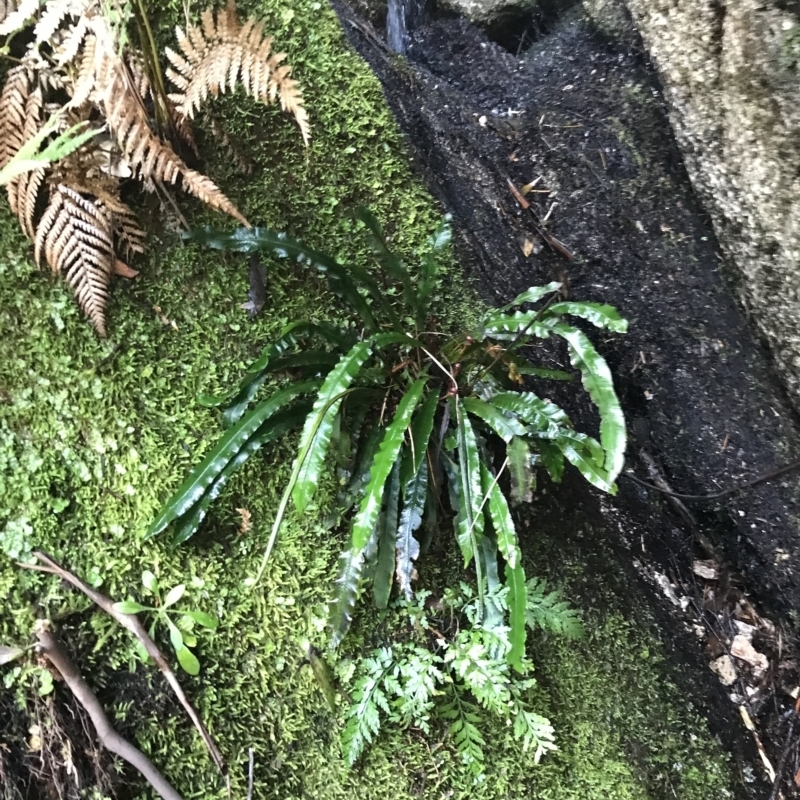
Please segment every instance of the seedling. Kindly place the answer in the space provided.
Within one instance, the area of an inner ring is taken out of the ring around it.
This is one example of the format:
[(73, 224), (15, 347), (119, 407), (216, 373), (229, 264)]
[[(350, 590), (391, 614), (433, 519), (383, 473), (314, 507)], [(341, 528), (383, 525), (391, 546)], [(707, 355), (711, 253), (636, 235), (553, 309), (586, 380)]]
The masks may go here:
[(189, 648), (197, 646), (197, 639), (193, 632), (195, 624), (210, 630), (216, 630), (219, 621), (212, 615), (198, 610), (178, 610), (173, 608), (184, 596), (186, 588), (185, 584), (179, 584), (173, 587), (162, 597), (157, 578), (153, 572), (146, 570), (142, 574), (142, 583), (145, 589), (155, 596), (156, 602), (155, 606), (146, 606), (134, 601), (124, 601), (113, 604), (114, 610), (126, 614), (137, 614), (141, 612), (150, 612), (153, 616), (148, 632), (153, 637), (156, 626), (159, 622), (167, 627), (170, 641), (182, 670), (191, 675), (198, 675), (200, 668), (199, 661)]

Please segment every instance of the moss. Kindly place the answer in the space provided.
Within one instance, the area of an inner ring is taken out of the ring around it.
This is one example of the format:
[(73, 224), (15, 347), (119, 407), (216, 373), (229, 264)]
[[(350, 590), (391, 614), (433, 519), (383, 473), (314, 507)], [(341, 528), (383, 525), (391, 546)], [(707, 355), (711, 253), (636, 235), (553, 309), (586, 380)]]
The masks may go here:
[[(688, 711), (673, 699), (655, 726), (647, 710), (653, 689), (663, 684), (656, 658), (636, 658), (642, 648), (629, 625), (614, 617), (597, 619), (591, 641), (581, 648), (549, 642), (538, 655), (542, 668), (541, 710), (556, 723), (563, 749), (538, 768), (518, 751), (507, 728), (489, 727), (491, 777), (476, 787), (462, 774), (447, 743), (412, 732), (388, 731), (356, 772), (343, 773), (337, 742), (338, 720), (332, 719), (304, 661), (301, 642), (316, 635), (340, 543), (309, 514), (304, 521), (289, 520), (260, 589), (247, 592), (242, 584), (258, 563), (292, 456), (289, 444), (274, 447), (235, 476), (198, 537), (180, 549), (140, 538), (161, 503), (219, 432), (216, 418), (193, 402), (195, 392), (216, 392), (234, 382), (262, 345), (292, 318), (340, 314), (320, 280), (287, 263), (270, 263), (269, 307), (253, 322), (238, 307), (247, 294), (247, 270), (242, 259), (182, 246), (176, 235), (151, 219), (150, 247), (135, 283), (117, 282), (110, 309), (110, 338), (99, 341), (72, 302), (68, 289), (32, 268), (29, 247), (6, 209), (0, 212), (0, 538), (0, 642), (27, 642), (34, 619), (45, 614), (65, 620), (80, 664), (113, 707), (121, 732), (136, 739), (187, 798), (228, 796), (196, 736), (150, 668), (139, 665), (128, 635), (48, 576), (20, 570), (13, 563), (41, 547), (116, 598), (141, 597), (140, 573), (151, 568), (165, 585), (185, 582), (193, 606), (220, 615), (219, 632), (199, 637), (200, 677), (183, 681), (230, 762), (233, 794), (245, 796), (248, 747), (255, 751), (256, 798), (384, 798), (390, 784), (393, 797), (637, 798), (671, 796), (653, 774), (666, 770), (671, 775), (676, 751), (684, 761), (680, 797), (690, 799), (688, 774), (715, 775), (704, 760), (721, 758), (700, 728), (694, 750), (683, 739)], [(246, 181), (234, 173), (224, 152), (214, 154), (207, 168), (253, 221), (289, 230), (342, 258), (366, 259), (366, 250), (347, 211), (366, 202), (387, 225), (398, 250), (409, 255), (422, 245), (442, 212), (409, 169), (409, 159), (376, 80), (348, 48), (328, 4), (307, 0), (244, 4), (260, 11), (304, 84), (315, 137), (308, 153), (288, 117), (235, 96), (217, 104), (234, 133), (246, 138), (258, 168)], [(448, 300), (450, 319), (467, 318), (474, 300), (465, 288)], [(665, 737), (665, 748), (651, 747), (642, 764), (626, 745), (648, 735)], [(194, 224), (220, 220), (183, 197), (180, 202)], [(634, 658), (636, 679), (616, 687), (620, 658)], [(182, 10), (165, 4), (159, 22), (162, 37)], [(254, 527), (248, 535), (238, 533), (237, 507), (250, 510)], [(19, 695), (32, 689), (33, 676), (25, 672), (10, 689)], [(723, 766), (707, 792), (721, 798), (726, 781)], [(632, 720), (627, 712), (636, 680), (643, 686)]]

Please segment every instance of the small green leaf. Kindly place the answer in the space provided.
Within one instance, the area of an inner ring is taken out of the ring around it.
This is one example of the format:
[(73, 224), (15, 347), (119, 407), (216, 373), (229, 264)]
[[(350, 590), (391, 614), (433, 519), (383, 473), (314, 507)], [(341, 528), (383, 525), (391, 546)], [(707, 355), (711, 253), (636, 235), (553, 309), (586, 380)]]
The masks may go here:
[(184, 584), (179, 584), (172, 588), (167, 594), (163, 602), (162, 608), (165, 609), (174, 605), (183, 597), (186, 588)]
[(158, 592), (158, 582), (156, 577), (153, 572), (149, 570), (145, 570), (142, 574), (142, 583), (144, 587), (154, 594)]
[(205, 612), (194, 610), (196, 611), (188, 611), (184, 612), (185, 616), (191, 618), (195, 623), (211, 630), (215, 630), (218, 628), (219, 622), (217, 618), (212, 615)]
[(176, 653), (185, 647), (184, 642), (183, 635), (179, 629), (175, 624), (168, 616), (164, 615), (163, 618), (167, 624), (171, 643)]
[(461, 402), (466, 411), (482, 420), (504, 441), (508, 443), (516, 436), (525, 436), (528, 432), (524, 425), (511, 413), (502, 411), (477, 397), (464, 397)]
[(620, 333), (626, 333), (628, 328), (627, 320), (621, 317), (615, 308), (611, 306), (594, 302), (559, 302), (550, 306), (544, 314), (551, 316), (567, 314), (585, 319), (597, 327)]
[(562, 284), (559, 282), (552, 282), (544, 286), (531, 287), (519, 295), (509, 303), (501, 308), (502, 311), (506, 311), (516, 306), (519, 306), (525, 303), (534, 303), (541, 299), (546, 295), (561, 289)]
[(47, 668), (42, 668), (39, 673), (40, 684), (38, 692), (39, 696), (46, 696), (53, 692), (54, 686), (54, 681), (52, 673)]
[(572, 366), (580, 370), (584, 386), (600, 413), (600, 440), (606, 455), (604, 466), (607, 472), (607, 483), (612, 484), (623, 468), (626, 445), (626, 430), (624, 416), (614, 388), (612, 375), (606, 361), (602, 358), (584, 333), (568, 325), (559, 324), (553, 330), (567, 341)]
[(198, 660), (191, 650), (186, 647), (182, 647), (176, 650), (176, 655), (181, 668), (188, 674), (194, 676), (198, 675), (200, 671), (200, 665)]
[(121, 601), (113, 604), (113, 608), (116, 612), (126, 614), (135, 614), (144, 611), (151, 610), (146, 607), (134, 601)]

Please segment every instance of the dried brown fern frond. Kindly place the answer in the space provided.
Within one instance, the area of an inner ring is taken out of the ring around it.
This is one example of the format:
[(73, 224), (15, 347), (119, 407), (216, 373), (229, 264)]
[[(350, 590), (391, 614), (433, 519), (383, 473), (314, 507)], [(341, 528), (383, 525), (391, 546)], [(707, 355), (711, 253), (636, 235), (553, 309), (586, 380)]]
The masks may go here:
[(73, 16), (78, 22), (82, 18), (101, 13), (100, 4), (94, 0), (48, 0), (40, 14), (34, 30), (35, 42), (39, 44), (51, 41), (66, 19)]
[(0, 36), (5, 36), (11, 34), (24, 27), (29, 19), (35, 16), (39, 8), (39, 0), (0, 0)]
[(26, 234), (33, 240), (37, 263), (47, 262), (53, 271), (62, 273), (100, 334), (105, 335), (105, 314), (110, 276), (115, 272), (131, 277), (136, 272), (115, 257), (115, 247), (126, 257), (143, 250), (146, 238), (132, 211), (120, 198), (119, 180), (133, 176), (150, 191), (164, 183), (177, 183), (204, 202), (248, 225), (248, 221), (209, 178), (191, 169), (153, 126), (153, 107), (175, 145), (181, 139), (197, 153), (190, 122), (200, 100), (241, 83), (249, 94), (265, 102), (279, 102), (296, 120), (307, 144), (309, 133), (308, 119), (299, 88), (281, 54), (271, 54), (271, 40), (263, 36), (263, 24), (251, 19), (241, 24), (233, 1), (215, 16), (209, 9), (202, 16), (203, 27), (191, 27), (179, 44), (187, 58), (173, 54), (174, 75), (184, 92), (169, 99), (151, 86), (137, 56), (121, 45), (120, 28), (109, 20), (106, 0), (0, 0), (0, 35), (26, 27), (33, 32), (21, 65), (10, 70), (0, 96), (0, 168), (4, 165), (55, 111), (64, 128), (81, 122), (96, 130), (107, 129), (57, 164), (21, 175), (7, 187), (10, 204)]
[(167, 69), (167, 76), (181, 91), (170, 95), (181, 114), (191, 118), (210, 94), (215, 97), (241, 84), (249, 95), (267, 104), (280, 100), (281, 108), (294, 116), (307, 146), (310, 135), (308, 116), (298, 83), (291, 77), (291, 67), (280, 64), (286, 55), (271, 53), (272, 39), (263, 35), (264, 22), (250, 18), (243, 25), (239, 20), (234, 0), (229, 0), (227, 6), (215, 15), (210, 8), (201, 14), (201, 26), (190, 26), (186, 35), (180, 28), (175, 29), (182, 56), (168, 47), (165, 52), (173, 68)]
[(95, 47), (95, 87), (96, 102), (101, 106), (110, 130), (114, 136), (121, 151), (132, 168), (143, 179), (173, 183), (180, 177), (183, 188), (196, 196), (205, 203), (232, 216), (248, 227), (248, 221), (210, 179), (190, 169), (169, 145), (152, 132), (142, 99), (135, 89), (135, 78), (113, 49), (113, 41), (101, 20), (95, 31), (97, 41)]
[(111, 215), (102, 203), (88, 198), (68, 186), (58, 184), (53, 186), (49, 204), (38, 226), (34, 242), (36, 262), (40, 264), (43, 256), (53, 272), (61, 272), (75, 292), (79, 305), (90, 318), (100, 336), (106, 336), (105, 313), (108, 296), (108, 288), (115, 261), (113, 246), (113, 225)]
[(145, 234), (139, 225), (134, 212), (120, 199), (120, 185), (114, 170), (108, 170), (108, 161), (101, 153), (90, 147), (77, 151), (59, 163), (54, 169), (51, 183), (65, 185), (75, 192), (95, 198), (105, 209), (110, 216), (115, 243), (118, 249), (121, 247), (127, 258), (144, 251)]
[[(33, 224), (33, 219), (39, 187), (46, 171), (43, 168), (23, 173), (8, 183), (7, 190), (10, 208), (20, 222), (21, 226), (28, 236), (32, 238)], [(41, 89), (37, 87), (26, 98), (22, 128), (18, 133), (22, 142), (29, 140), (37, 133), (44, 123), (43, 116), (43, 97)]]
[(0, 95), (0, 168), (6, 165), (11, 158), (20, 148), (24, 142), (23, 133), (26, 121), (26, 105), (32, 86), (32, 76), (23, 64), (9, 71), (6, 82)]

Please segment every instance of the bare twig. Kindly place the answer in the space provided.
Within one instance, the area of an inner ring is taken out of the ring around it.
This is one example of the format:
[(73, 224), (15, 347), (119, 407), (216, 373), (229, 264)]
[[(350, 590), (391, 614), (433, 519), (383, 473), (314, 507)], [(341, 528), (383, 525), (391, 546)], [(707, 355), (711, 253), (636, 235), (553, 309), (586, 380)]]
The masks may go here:
[(800, 459), (760, 475), (750, 480), (721, 491), (704, 495), (677, 493), (662, 485), (654, 485), (641, 480), (629, 473), (621, 473), (620, 477), (624, 477), (644, 487), (658, 491), (670, 497), (680, 500), (702, 500), (707, 501), (721, 499), (742, 491), (746, 490), (800, 468)]
[(34, 551), (33, 555), (40, 561), (41, 565), (19, 564), (23, 567), (56, 575), (81, 591), (122, 626), (131, 632), (142, 644), (170, 685), (187, 714), (200, 734), (217, 768), (225, 775), (226, 771), (225, 762), (213, 739), (185, 694), (174, 672), (163, 654), (135, 614), (123, 614), (114, 609), (114, 601), (90, 587), (48, 555), (40, 551)]
[(790, 752), (795, 744), (795, 731), (797, 726), (798, 716), (795, 710), (790, 718), (788, 731), (785, 745), (779, 761), (769, 800), (777, 800), (780, 793), (780, 786)]
[(50, 631), (48, 621), (40, 620), (37, 624), (35, 630), (42, 653), (59, 672), (77, 700), (86, 711), (94, 724), (99, 740), (107, 749), (116, 754), (137, 769), (159, 795), (166, 800), (182, 800), (181, 796), (169, 783), (150, 760), (139, 750), (115, 731), (96, 696), (81, 676), (79, 671), (70, 658), (59, 639)]
[(253, 748), (249, 748), (248, 782), (247, 796), (247, 800), (252, 800), (254, 784), (254, 752)]

